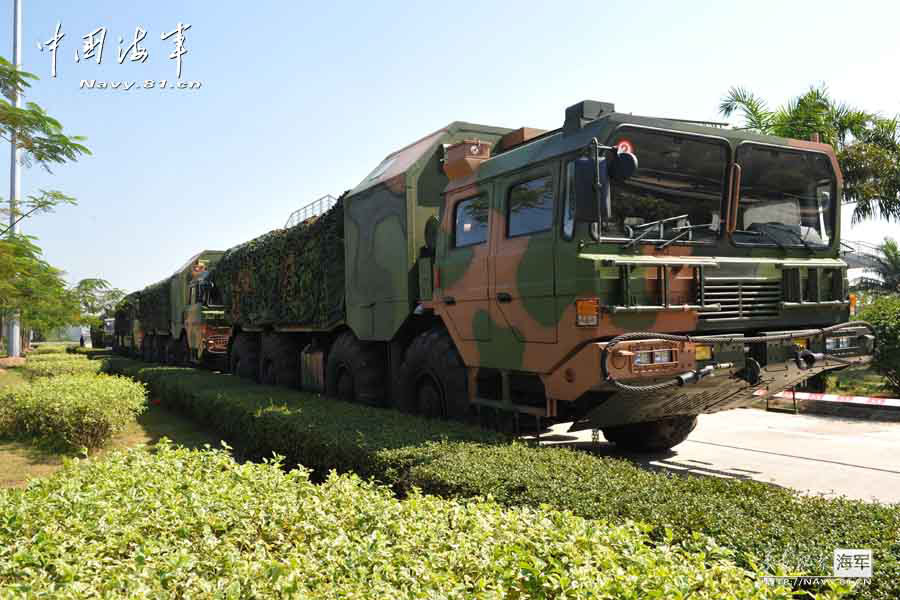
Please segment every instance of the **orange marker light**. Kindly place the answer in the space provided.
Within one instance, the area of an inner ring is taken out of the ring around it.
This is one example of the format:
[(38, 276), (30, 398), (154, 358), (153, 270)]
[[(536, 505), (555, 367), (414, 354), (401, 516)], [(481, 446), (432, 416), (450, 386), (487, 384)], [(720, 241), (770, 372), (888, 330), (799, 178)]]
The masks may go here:
[(576, 299), (576, 326), (597, 326), (599, 323), (599, 300), (596, 298), (587, 298), (583, 299)]
[(855, 316), (857, 312), (857, 303), (858, 299), (856, 294), (850, 294), (849, 297), (850, 314)]

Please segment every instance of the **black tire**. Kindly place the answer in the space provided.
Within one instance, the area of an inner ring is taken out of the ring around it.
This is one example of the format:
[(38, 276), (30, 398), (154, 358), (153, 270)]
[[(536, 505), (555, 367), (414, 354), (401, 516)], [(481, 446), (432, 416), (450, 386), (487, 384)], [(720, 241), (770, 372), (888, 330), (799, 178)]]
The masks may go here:
[(404, 361), (400, 368), (398, 408), (407, 412), (435, 418), (466, 419), (471, 414), (468, 396), (468, 382), (466, 368), (448, 332), (442, 328), (436, 328), (423, 333), (416, 337), (407, 349)]
[(810, 378), (805, 380), (796, 386), (797, 390), (800, 391), (816, 393), (823, 393), (827, 391), (827, 375), (835, 372), (835, 370), (831, 370), (826, 373), (820, 373)]
[(163, 345), (164, 364), (169, 365), (179, 365), (177, 354), (177, 345), (181, 340), (174, 340), (171, 338), (167, 338)]
[(364, 403), (377, 406), (382, 404), (384, 400), (385, 362), (383, 354), (376, 344), (359, 341), (352, 332), (346, 331), (338, 336), (329, 350), (326, 365), (326, 394), (345, 401)]
[(143, 336), (141, 347), (141, 358), (146, 362), (152, 362), (153, 358), (153, 353), (152, 349), (155, 343), (154, 336), (150, 335)]
[(231, 349), (229, 358), (230, 366), (230, 372), (240, 377), (257, 381), (259, 376), (259, 342), (257, 337), (246, 333), (239, 333), (233, 343)]
[(681, 443), (686, 439), (696, 426), (697, 422), (697, 415), (677, 415), (653, 421), (629, 424), (601, 429), (605, 438), (619, 447), (628, 450), (643, 452), (658, 452), (668, 450)]
[(169, 337), (157, 336), (155, 338), (154, 352), (153, 361), (162, 364), (167, 364), (168, 346)]
[(177, 366), (189, 366), (189, 350), (186, 336), (182, 335), (178, 340), (173, 340), (169, 342), (169, 362), (167, 363)]
[(295, 341), (295, 337), (282, 334), (268, 334), (263, 336), (260, 353), (260, 382), (269, 385), (279, 385), (300, 388), (299, 358), (300, 354), (299, 344)]

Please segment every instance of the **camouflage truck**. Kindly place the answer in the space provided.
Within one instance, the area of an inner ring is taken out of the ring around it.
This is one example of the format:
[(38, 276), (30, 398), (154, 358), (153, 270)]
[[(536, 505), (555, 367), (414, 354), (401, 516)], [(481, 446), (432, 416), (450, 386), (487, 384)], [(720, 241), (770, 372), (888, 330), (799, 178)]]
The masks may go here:
[(124, 297), (115, 307), (114, 312), (113, 335), (114, 333), (113, 349), (116, 353), (131, 355), (139, 355), (143, 336), (143, 332), (137, 315), (139, 298), (139, 292), (132, 292)]
[(567, 109), (563, 126), (557, 130), (511, 129), (455, 122), (389, 155), (327, 214), (230, 250), (211, 273), (233, 330), (228, 343), (230, 367), (241, 376), (321, 391), (351, 401), (388, 405), (429, 416), (465, 419), (476, 413), (518, 425), (519, 417), (573, 421), (572, 429), (600, 429), (611, 442), (633, 449), (660, 450), (681, 443), (695, 426), (697, 415), (748, 405), (825, 371), (870, 360), (874, 339), (865, 323), (848, 323), (847, 265), (839, 259), (841, 175), (831, 146), (766, 136), (691, 122), (618, 113), (610, 103), (584, 101)]
[(114, 344), (114, 318), (104, 316), (100, 318), (102, 324), (91, 325), (90, 332), (91, 346), (98, 349), (112, 347)]
[(222, 256), (224, 252), (207, 250), (196, 255), (171, 276), (125, 298), (116, 313), (116, 330), (120, 336), (122, 348), (146, 359), (171, 364), (202, 363), (224, 364), (230, 329), (224, 320), (219, 291), (214, 288), (209, 278), (209, 270)]

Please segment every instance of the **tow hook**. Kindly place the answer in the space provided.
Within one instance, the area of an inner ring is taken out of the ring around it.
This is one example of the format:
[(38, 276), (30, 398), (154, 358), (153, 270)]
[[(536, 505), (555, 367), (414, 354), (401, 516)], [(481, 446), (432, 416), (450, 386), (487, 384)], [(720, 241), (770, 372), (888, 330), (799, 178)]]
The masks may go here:
[(712, 365), (708, 365), (700, 369), (692, 371), (689, 371), (678, 376), (677, 379), (680, 386), (698, 382), (702, 379), (710, 375), (717, 369), (728, 369), (733, 367), (733, 363), (719, 363)]
[(824, 353), (814, 353), (806, 349), (798, 352), (795, 359), (798, 369), (805, 370), (813, 367), (817, 361), (823, 361), (825, 357)]

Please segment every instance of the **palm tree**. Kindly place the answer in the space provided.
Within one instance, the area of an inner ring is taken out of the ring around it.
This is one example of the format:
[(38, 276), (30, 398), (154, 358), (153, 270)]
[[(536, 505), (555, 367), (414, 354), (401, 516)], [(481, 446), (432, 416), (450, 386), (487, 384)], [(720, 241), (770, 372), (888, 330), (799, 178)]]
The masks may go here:
[(893, 220), (900, 220), (900, 124), (897, 117), (886, 118), (834, 100), (824, 85), (811, 88), (803, 94), (774, 109), (770, 109), (765, 100), (743, 87), (732, 87), (721, 101), (719, 110), (726, 118), (739, 111), (747, 129), (774, 136), (804, 139), (817, 135), (820, 141), (834, 146), (844, 178), (843, 199), (845, 203), (856, 202), (852, 222), (879, 216)]
[(871, 293), (875, 295), (900, 292), (900, 247), (893, 238), (885, 238), (884, 242), (878, 247), (879, 255), (873, 257), (875, 264), (874, 268), (867, 269), (866, 273), (872, 275), (862, 277), (854, 283), (854, 289)]

